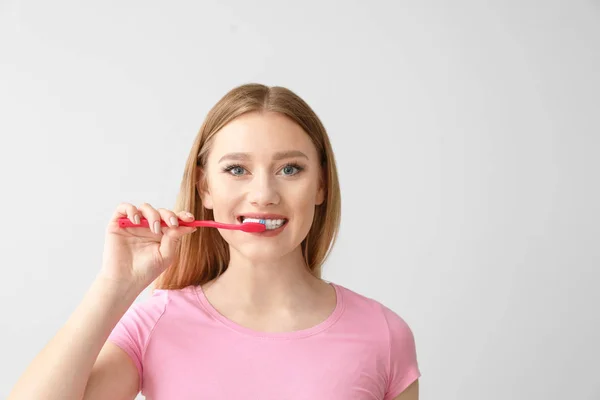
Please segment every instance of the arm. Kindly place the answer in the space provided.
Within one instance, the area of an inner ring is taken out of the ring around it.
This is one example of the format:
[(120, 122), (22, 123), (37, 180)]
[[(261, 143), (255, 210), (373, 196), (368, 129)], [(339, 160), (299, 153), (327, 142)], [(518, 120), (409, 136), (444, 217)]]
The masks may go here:
[[(43, 399), (48, 400), (82, 400), (89, 380), (91, 385), (89, 392), (99, 390), (98, 382), (109, 383), (107, 380), (119, 378), (118, 383), (111, 381), (111, 398), (133, 398), (137, 392), (137, 384), (138, 376), (135, 367), (127, 373), (128, 368), (134, 365), (129, 361), (125, 361), (125, 352), (113, 348), (114, 345), (105, 343), (112, 330), (137, 297), (141, 290), (112, 281), (99, 275), (67, 322), (34, 359), (19, 379), (7, 400)], [(126, 371), (120, 378), (115, 371)], [(94, 379), (89, 378), (94, 371)], [(114, 390), (125, 391), (119, 394)], [(110, 367), (115, 369), (109, 373)], [(131, 382), (132, 376), (136, 380)]]
[(93, 368), (85, 390), (85, 394), (82, 400), (102, 400), (106, 399), (119, 400), (132, 400), (139, 391), (139, 386), (140, 380), (137, 368), (128, 354), (119, 347), (111, 342), (107, 342), (101, 351)]
[(419, 398), (419, 381), (417, 380), (414, 382), (404, 390), (401, 394), (394, 398), (394, 400), (418, 400)]
[(415, 338), (411, 328), (404, 319), (387, 307), (383, 307), (384, 314), (388, 325), (389, 339), (389, 364), (388, 368), (389, 378), (387, 390), (387, 398), (394, 400), (418, 400), (418, 380), (421, 375), (419, 368), (417, 359)]

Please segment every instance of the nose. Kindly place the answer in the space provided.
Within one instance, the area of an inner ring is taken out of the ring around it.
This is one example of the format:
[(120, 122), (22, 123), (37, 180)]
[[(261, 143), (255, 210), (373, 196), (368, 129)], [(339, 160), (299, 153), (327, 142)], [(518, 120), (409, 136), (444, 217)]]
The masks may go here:
[(278, 204), (280, 200), (280, 197), (276, 186), (276, 182), (274, 182), (272, 177), (267, 174), (262, 174), (260, 175), (256, 175), (250, 184), (248, 199), (251, 204), (258, 207), (261, 207)]

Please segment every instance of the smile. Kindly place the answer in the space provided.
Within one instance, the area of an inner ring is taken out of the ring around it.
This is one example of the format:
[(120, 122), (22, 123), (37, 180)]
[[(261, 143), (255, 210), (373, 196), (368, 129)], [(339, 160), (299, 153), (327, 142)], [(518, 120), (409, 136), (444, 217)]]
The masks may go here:
[(265, 225), (267, 230), (274, 230), (279, 228), (286, 224), (288, 220), (284, 218), (273, 219), (267, 218), (255, 218), (242, 216), (238, 216), (238, 221), (241, 223), (247, 223), (251, 222), (254, 223), (261, 223)]

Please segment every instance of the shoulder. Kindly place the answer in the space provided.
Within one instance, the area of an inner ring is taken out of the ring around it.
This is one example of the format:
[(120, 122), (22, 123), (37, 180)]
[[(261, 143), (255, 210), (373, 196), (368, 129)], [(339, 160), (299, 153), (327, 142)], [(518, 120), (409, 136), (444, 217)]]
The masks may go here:
[(124, 317), (136, 317), (141, 320), (151, 321), (155, 323), (166, 311), (171, 299), (168, 290), (155, 290), (146, 298), (139, 299), (129, 308)]
[(416, 357), (416, 350), (415, 339), (412, 328), (401, 315), (379, 301), (361, 294), (339, 285), (336, 285), (343, 298), (344, 306), (344, 312), (349, 320), (355, 321), (355, 325), (360, 324), (364, 329), (368, 329), (371, 334), (375, 334), (385, 349), (386, 354), (392, 359), (399, 357), (413, 359)]
[[(189, 287), (184, 289), (174, 290), (154, 290), (149, 296), (137, 300), (131, 305), (120, 319), (109, 335), (108, 339), (114, 343), (121, 347), (134, 357), (141, 360), (148, 344), (155, 335), (158, 327), (162, 326), (161, 322), (168, 319), (175, 320), (180, 316), (186, 314), (187, 309), (185, 305), (192, 303), (193, 288)], [(170, 325), (167, 321), (166, 326)]]
[(411, 330), (404, 318), (390, 308), (379, 301), (364, 295), (338, 284), (333, 284), (338, 288), (338, 292), (342, 294), (345, 310), (356, 313), (364, 318), (374, 318), (384, 325), (386, 329), (391, 332), (402, 332)]
[(170, 314), (180, 312), (194, 302), (195, 291), (193, 285), (185, 288), (176, 290), (158, 289), (154, 290), (146, 298), (139, 298), (136, 302), (131, 305), (119, 321), (119, 325), (128, 330), (135, 330), (139, 336), (147, 338), (161, 320)]
[(144, 347), (145, 343), (158, 322), (166, 311), (170, 300), (168, 291), (156, 291), (146, 298), (138, 298), (126, 311), (122, 316), (108, 338), (114, 342), (119, 343), (126, 341), (137, 342), (138, 347)]

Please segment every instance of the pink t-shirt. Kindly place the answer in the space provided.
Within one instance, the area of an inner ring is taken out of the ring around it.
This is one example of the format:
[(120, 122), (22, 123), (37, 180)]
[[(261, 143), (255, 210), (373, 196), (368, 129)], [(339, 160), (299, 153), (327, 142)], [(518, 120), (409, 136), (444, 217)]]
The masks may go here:
[(209, 303), (200, 286), (189, 286), (180, 290), (156, 290), (150, 298), (133, 304), (114, 329), (108, 339), (129, 354), (139, 370), (141, 392), (149, 400), (247, 399), (274, 400), (389, 400), (394, 398), (420, 376), (413, 333), (405, 321), (395, 313), (375, 300), (365, 297), (339, 285), (333, 284), (337, 295), (337, 306), (324, 322), (308, 329), (283, 333), (267, 333), (255, 331), (237, 324), (223, 316)]

